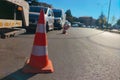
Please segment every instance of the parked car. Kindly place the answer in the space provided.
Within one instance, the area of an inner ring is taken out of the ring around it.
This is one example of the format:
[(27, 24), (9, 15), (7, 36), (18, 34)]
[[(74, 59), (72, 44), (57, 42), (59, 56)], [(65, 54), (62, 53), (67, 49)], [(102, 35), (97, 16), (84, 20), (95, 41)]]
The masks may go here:
[(52, 9), (54, 14), (54, 28), (59, 30), (62, 29), (65, 23), (66, 18), (66, 14), (65, 14), (63, 9)]
[(49, 31), (54, 29), (54, 15), (52, 9), (47, 7), (37, 6), (30, 6), (29, 17), (29, 19), (30, 25), (35, 26), (37, 26), (38, 18), (40, 14), (40, 10), (43, 9), (45, 14), (46, 24), (46, 31)]
[(120, 30), (120, 25), (114, 25), (110, 28), (113, 29), (115, 29)]
[(72, 22), (72, 27), (84, 27), (86, 26), (82, 23), (78, 22)]
[(71, 27), (71, 23), (67, 20), (66, 19), (65, 24), (66, 24), (70, 27)]
[(71, 25), (73, 26), (71, 27), (79, 27), (79, 24), (75, 23)]

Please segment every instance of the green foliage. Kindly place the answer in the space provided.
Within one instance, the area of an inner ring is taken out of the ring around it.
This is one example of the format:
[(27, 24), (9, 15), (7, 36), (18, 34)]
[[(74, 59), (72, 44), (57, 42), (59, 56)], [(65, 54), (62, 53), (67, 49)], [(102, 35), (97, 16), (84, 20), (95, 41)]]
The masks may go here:
[(71, 10), (70, 9), (65, 12), (67, 16), (72, 17)]
[(65, 12), (66, 16), (66, 19), (71, 22), (73, 22), (73, 17), (71, 13), (71, 10), (70, 9)]
[(120, 18), (117, 22), (117, 25), (120, 25)]
[(96, 23), (97, 26), (100, 26), (98, 27), (102, 29), (104, 28), (102, 27), (107, 25), (107, 19), (103, 13), (101, 13), (101, 14), (97, 20)]

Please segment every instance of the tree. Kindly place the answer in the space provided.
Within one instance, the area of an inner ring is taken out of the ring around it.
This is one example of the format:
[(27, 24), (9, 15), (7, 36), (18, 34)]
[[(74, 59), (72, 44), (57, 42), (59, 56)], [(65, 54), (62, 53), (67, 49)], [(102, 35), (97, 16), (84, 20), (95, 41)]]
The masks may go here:
[(66, 16), (66, 19), (71, 22), (73, 22), (73, 17), (71, 13), (71, 10), (70, 9), (65, 12)]
[(120, 25), (120, 18), (117, 22), (117, 25)]
[(75, 17), (73, 17), (73, 21), (75, 22), (79, 22), (79, 18)]
[(103, 13), (102, 12), (97, 21), (97, 27), (98, 25), (100, 29), (101, 29), (105, 28), (103, 27), (107, 25), (107, 20)]

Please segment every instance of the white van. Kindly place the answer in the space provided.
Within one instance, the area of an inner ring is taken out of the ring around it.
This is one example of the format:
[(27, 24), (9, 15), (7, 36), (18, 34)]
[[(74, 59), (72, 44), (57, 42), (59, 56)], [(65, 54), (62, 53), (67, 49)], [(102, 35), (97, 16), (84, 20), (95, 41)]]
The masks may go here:
[(54, 14), (54, 28), (59, 30), (62, 29), (65, 23), (66, 19), (66, 14), (65, 14), (63, 9), (52, 9)]
[(30, 6), (29, 18), (30, 26), (37, 26), (38, 18), (40, 14), (40, 10), (43, 9), (45, 14), (46, 24), (46, 31), (49, 31), (54, 29), (54, 15), (52, 9), (47, 7), (37, 6)]

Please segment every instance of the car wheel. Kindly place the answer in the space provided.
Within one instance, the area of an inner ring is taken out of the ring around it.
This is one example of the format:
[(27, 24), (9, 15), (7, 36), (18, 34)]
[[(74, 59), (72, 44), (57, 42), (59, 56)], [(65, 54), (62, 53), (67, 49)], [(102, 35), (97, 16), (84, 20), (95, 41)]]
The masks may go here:
[(46, 28), (46, 32), (50, 31), (49, 30), (49, 26), (47, 21)]

